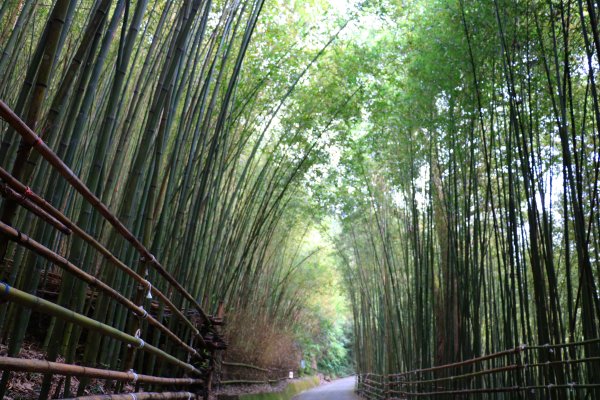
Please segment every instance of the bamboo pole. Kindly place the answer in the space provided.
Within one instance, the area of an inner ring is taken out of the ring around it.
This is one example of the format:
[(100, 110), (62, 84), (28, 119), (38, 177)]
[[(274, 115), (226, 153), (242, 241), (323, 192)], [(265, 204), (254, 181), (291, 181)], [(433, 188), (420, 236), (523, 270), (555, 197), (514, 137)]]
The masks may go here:
[(125, 333), (115, 328), (40, 298), (11, 287), (7, 283), (0, 282), (0, 295), (3, 299), (11, 301), (45, 314), (52, 315), (61, 319), (114, 338), (129, 345), (137, 347), (153, 354), (170, 363), (178, 366), (189, 372), (193, 373), (197, 375), (202, 375), (202, 373), (194, 367), (151, 345), (147, 344), (140, 338)]
[(101, 379), (106, 379), (131, 382), (136, 383), (149, 383), (159, 385), (175, 385), (179, 386), (200, 385), (204, 383), (202, 379), (182, 378), (171, 378), (140, 374), (136, 373), (132, 370), (126, 372), (94, 368), (70, 364), (51, 362), (44, 360), (27, 359), (8, 357), (0, 357), (0, 369), (5, 370), (35, 373), (49, 373), (63, 375)]
[(48, 212), (31, 201), (27, 197), (28, 193), (20, 195), (12, 189), (7, 184), (0, 183), (0, 192), (2, 196), (16, 202), (64, 234), (69, 235), (72, 231), (68, 228)]
[(248, 364), (233, 362), (222, 362), (221, 365), (239, 367), (252, 369), (261, 371), (265, 372), (269, 372), (272, 370), (263, 368)]
[(61, 212), (28, 187), (15, 178), (7, 171), (3, 168), (0, 167), (0, 179), (4, 181), (7, 185), (21, 196), (27, 198), (64, 225), (72, 225), (69, 219)]

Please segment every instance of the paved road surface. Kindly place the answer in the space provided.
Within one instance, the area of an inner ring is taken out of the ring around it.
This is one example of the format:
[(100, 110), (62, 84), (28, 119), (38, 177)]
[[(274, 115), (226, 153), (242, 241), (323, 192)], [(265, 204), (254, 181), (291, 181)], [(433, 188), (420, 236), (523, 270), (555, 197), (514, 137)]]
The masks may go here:
[(357, 400), (360, 398), (354, 393), (355, 383), (355, 377), (350, 377), (348, 378), (340, 379), (304, 392), (294, 397), (293, 400)]

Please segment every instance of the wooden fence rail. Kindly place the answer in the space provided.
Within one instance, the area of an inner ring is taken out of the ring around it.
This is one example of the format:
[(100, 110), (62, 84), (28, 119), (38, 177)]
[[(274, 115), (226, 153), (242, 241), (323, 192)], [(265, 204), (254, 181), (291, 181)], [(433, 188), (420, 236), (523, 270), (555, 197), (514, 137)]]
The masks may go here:
[(252, 384), (271, 384), (280, 382), (289, 378), (290, 369), (272, 368), (265, 368), (249, 364), (236, 362), (224, 362), (221, 363), (221, 379), (219, 383), (221, 385)]

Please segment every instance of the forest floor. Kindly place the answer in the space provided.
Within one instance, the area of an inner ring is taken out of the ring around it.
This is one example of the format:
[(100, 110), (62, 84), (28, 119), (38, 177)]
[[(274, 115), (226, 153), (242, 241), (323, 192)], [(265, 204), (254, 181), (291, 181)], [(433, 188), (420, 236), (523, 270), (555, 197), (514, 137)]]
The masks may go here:
[[(43, 377), (43, 373), (13, 372), (4, 400), (21, 400), (38, 399)], [(296, 380), (284, 380), (274, 384), (266, 384), (225, 386), (215, 389), (211, 395), (210, 400), (216, 400), (218, 395), (234, 395), (279, 392), (284, 390), (286, 386)], [(17, 357), (22, 359), (39, 360), (45, 360), (45, 353), (34, 340), (27, 340), (23, 345)], [(112, 393), (113, 387), (109, 387), (106, 380), (91, 379), (84, 393), (86, 395)], [(54, 375), (50, 392), (51, 398), (61, 398), (64, 392), (64, 375)], [(322, 374), (318, 374), (321, 385), (325, 384), (324, 387), (339, 387), (339, 382), (351, 379), (350, 387), (354, 385), (354, 378), (347, 378), (329, 383)], [(76, 393), (80, 381), (75, 377), (71, 377), (70, 386), (72, 394)], [(8, 356), (8, 350), (6, 344), (0, 344), (0, 356)], [(126, 384), (121, 391), (126, 393), (135, 391), (133, 385)], [(59, 356), (55, 362), (64, 363), (64, 358)], [(347, 400), (354, 399), (354, 397), (340, 397), (339, 400)], [(328, 397), (318, 397), (317, 399), (324, 399)], [(302, 397), (295, 397), (302, 400), (306, 400)]]
[[(13, 372), (6, 396), (5, 395), (4, 400), (22, 400), (37, 399), (42, 384), (43, 374), (39, 373), (19, 372)], [(292, 380), (285, 380), (275, 384), (266, 384), (235, 386), (226, 386), (219, 388), (212, 393), (211, 400), (216, 400), (218, 395), (232, 395), (265, 393), (282, 391)], [(23, 359), (40, 360), (45, 359), (45, 353), (34, 343), (29, 342), (24, 344), (18, 356)], [(112, 388), (106, 387), (106, 380), (101, 380), (91, 379), (85, 391), (84, 395), (111, 393)], [(51, 398), (57, 398), (64, 392), (64, 376), (54, 375), (52, 383)], [(79, 384), (79, 380), (75, 377), (71, 377), (71, 393), (75, 393)], [(6, 356), (8, 352), (6, 345), (0, 343), (0, 356)], [(134, 392), (134, 387), (127, 383), (123, 388), (123, 392)], [(64, 358), (58, 357), (57, 362), (65, 362)], [(320, 375), (321, 383), (325, 382)]]
[(289, 382), (284, 380), (276, 384), (237, 385), (225, 386), (220, 387), (213, 391), (211, 394), (210, 400), (216, 400), (218, 396), (223, 395), (228, 395), (232, 396), (236, 395), (249, 394), (265, 393), (276, 392), (284, 390)]
[[(39, 373), (19, 372), (13, 372), (11, 381), (9, 383), (7, 393), (3, 400), (20, 400), (37, 399), (39, 394), (43, 378), (43, 374)], [(45, 352), (40, 349), (36, 344), (27, 342), (23, 345), (18, 357), (22, 359), (41, 360), (45, 360)], [(106, 380), (101, 380), (91, 379), (84, 393), (85, 395), (111, 393), (112, 388), (106, 387)], [(61, 375), (54, 375), (50, 392), (52, 398), (58, 398), (63, 393), (65, 377)], [(79, 380), (75, 377), (72, 377), (70, 382), (71, 394), (75, 393), (79, 384)], [(7, 356), (7, 346), (0, 343), (0, 356)], [(127, 384), (122, 388), (125, 392), (134, 390), (133, 385)], [(65, 362), (64, 358), (58, 357), (56, 362)]]

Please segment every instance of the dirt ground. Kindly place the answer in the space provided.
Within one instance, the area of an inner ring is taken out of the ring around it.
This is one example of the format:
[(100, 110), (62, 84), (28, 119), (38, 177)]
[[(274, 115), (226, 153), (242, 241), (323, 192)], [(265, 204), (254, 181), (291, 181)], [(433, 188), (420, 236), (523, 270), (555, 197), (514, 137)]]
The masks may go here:
[[(14, 372), (12, 374), (4, 400), (22, 400), (37, 399), (39, 394), (43, 377), (42, 373)], [(39, 349), (36, 345), (29, 343), (25, 343), (18, 355), (19, 358), (44, 360), (45, 353)], [(100, 380), (92, 379), (84, 393), (86, 395), (112, 393), (106, 386), (106, 381)], [(52, 381), (51, 398), (61, 398), (64, 391), (64, 386), (65, 376), (55, 375)], [(75, 377), (71, 377), (71, 394), (75, 393), (79, 384), (79, 380)], [(7, 356), (7, 346), (0, 343), (0, 356)], [(124, 388), (123, 392), (134, 391), (134, 386), (127, 384)], [(59, 357), (56, 362), (64, 362), (64, 358)]]

